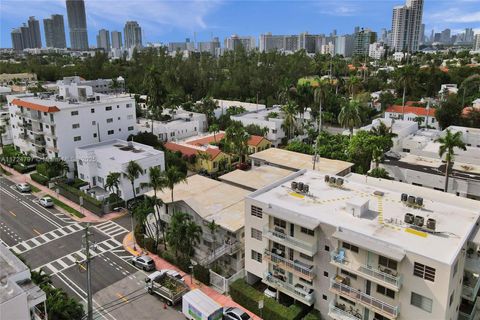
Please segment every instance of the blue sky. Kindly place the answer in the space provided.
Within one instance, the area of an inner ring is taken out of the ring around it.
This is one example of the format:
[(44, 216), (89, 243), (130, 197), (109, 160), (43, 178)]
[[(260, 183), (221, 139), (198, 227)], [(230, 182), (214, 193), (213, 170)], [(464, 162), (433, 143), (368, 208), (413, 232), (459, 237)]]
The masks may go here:
[[(144, 30), (144, 42), (159, 42), (182, 41), (187, 37), (193, 38), (195, 32), (197, 41), (206, 40), (218, 35), (221, 39), (232, 34), (257, 36), (262, 33), (270, 32), (278, 34), (294, 34), (305, 31), (312, 33), (330, 33), (333, 28), (340, 34), (352, 32), (355, 26), (365, 27), (378, 31), (382, 28), (391, 28), (392, 6), (403, 4), (403, 1), (381, 0), (324, 0), (310, 1), (286, 0), (268, 1), (252, 0), (248, 1), (232, 0), (161, 1), (153, 0), (86, 0), (87, 22), (90, 46), (96, 44), (95, 36), (100, 28), (123, 31), (123, 26), (126, 20), (137, 20)], [(441, 30), (448, 27), (455, 33), (467, 27), (473, 27), (480, 33), (480, 0), (425, 0), (423, 20), (426, 25), (426, 34), (430, 35), (430, 29)], [(10, 31), (33, 15), (40, 20), (56, 12), (64, 15), (68, 43), (68, 25), (64, 0), (1, 0), (0, 13), (0, 47), (11, 47)], [(43, 44), (44, 43), (43, 22), (40, 21)]]

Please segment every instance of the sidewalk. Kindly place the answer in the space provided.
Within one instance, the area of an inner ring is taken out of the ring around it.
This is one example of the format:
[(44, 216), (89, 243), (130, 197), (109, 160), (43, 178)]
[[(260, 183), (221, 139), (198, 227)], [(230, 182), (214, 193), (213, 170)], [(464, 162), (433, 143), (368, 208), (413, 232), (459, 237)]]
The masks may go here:
[(11, 175), (9, 176), (5, 175), (5, 178), (15, 183), (28, 183), (40, 190), (40, 193), (56, 198), (60, 201), (72, 208), (82, 213), (85, 217), (79, 218), (67, 212), (61, 208), (56, 208), (61, 211), (74, 220), (78, 222), (103, 222), (109, 220), (115, 219), (124, 215), (126, 212), (112, 212), (104, 215), (100, 217), (86, 209), (82, 207), (78, 204), (66, 198), (45, 186), (42, 185), (32, 180), (28, 174), (22, 174), (2, 164), (0, 164), (3, 170), (8, 171)]
[[(261, 318), (241, 306), (232, 300), (231, 297), (222, 294), (210, 287), (205, 285), (194, 279), (192, 282), (192, 277), (181, 270), (167, 261), (156, 255), (148, 252), (147, 254), (155, 261), (156, 268), (157, 270), (166, 269), (170, 269), (175, 270), (181, 274), (185, 280), (185, 283), (192, 289), (198, 288), (211, 298), (223, 306), (233, 307), (237, 307), (243, 310), (249, 314), (254, 320), (260, 320)], [(137, 256), (145, 253), (143, 251), (135, 242), (132, 233), (128, 233), (123, 240), (123, 245), (125, 249), (132, 254)], [(132, 249), (135, 243), (136, 250)]]

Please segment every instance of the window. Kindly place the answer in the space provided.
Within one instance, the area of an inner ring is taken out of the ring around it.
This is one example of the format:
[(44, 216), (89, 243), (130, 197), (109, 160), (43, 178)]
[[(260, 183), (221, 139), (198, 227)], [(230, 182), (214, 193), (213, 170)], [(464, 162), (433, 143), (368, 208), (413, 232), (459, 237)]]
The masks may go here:
[(80, 159), (79, 159), (78, 163), (81, 167), (83, 165), (83, 161)]
[(109, 118), (107, 119), (106, 120), (107, 123), (112, 123), (113, 122), (113, 118)]
[(307, 255), (300, 252), (299, 255), (300, 257), (304, 259), (309, 261), (313, 261), (315, 259), (311, 256)]
[(357, 253), (359, 252), (359, 248), (356, 246), (346, 242), (343, 242), (342, 247), (343, 245), (343, 248), (347, 249), (353, 252)]
[(81, 179), (84, 179), (84, 174), (81, 173), (80, 176)]
[(314, 236), (314, 230), (309, 229), (302, 227), (301, 228), (300, 232), (301, 230), (301, 232), (311, 236)]
[(81, 136), (75, 136), (74, 139), (74, 141), (81, 141)]
[(127, 119), (129, 120), (133, 119), (133, 115), (127, 115)]
[(395, 292), (392, 290), (377, 284), (377, 288), (376, 289), (377, 293), (379, 293), (384, 295), (393, 299), (395, 298)]
[(261, 254), (256, 251), (252, 250), (251, 253), (251, 257), (252, 259), (257, 261), (261, 263), (262, 261), (262, 254)]
[(430, 313), (432, 312), (432, 303), (433, 303), (432, 299), (430, 299), (414, 292), (412, 292), (411, 295), (411, 305), (415, 306), (422, 309), (423, 310)]
[(92, 121), (92, 125), (96, 125), (96, 121)]
[(322, 295), (322, 299), (325, 300), (327, 300), (327, 296), (326, 295)]
[(327, 271), (325, 271), (324, 270), (323, 275), (328, 278), (329, 275)]
[(254, 228), (251, 228), (251, 237), (253, 238), (261, 241), (262, 239), (262, 231), (259, 230)]
[(71, 116), (78, 116), (79, 112), (77, 111), (71, 111)]
[(104, 181), (104, 179), (102, 177), (98, 176), (97, 179), (98, 177), (98, 182), (101, 183), (105, 182)]
[(357, 279), (357, 275), (356, 275), (345, 270), (341, 269), (341, 271), (340, 272), (345, 275), (353, 279)]
[(449, 302), (449, 306), (451, 306), (453, 302), (454, 299), (455, 289), (450, 296)]
[(389, 320), (388, 318), (384, 316), (377, 313), (374, 313), (374, 319), (377, 320)]
[(114, 130), (108, 130), (107, 134), (110, 135), (114, 134)]
[(93, 133), (93, 138), (97, 138), (97, 133)]
[(354, 303), (353, 301), (342, 296), (339, 296), (339, 299), (353, 305), (355, 305), (355, 301)]
[(286, 221), (276, 218), (274, 218), (274, 225), (282, 228), (286, 228)]
[(76, 123), (78, 124), (72, 124), (72, 129), (78, 129), (80, 126), (80, 124)]
[(126, 108), (131, 108), (132, 106), (132, 104), (126, 104)]
[(397, 262), (391, 259), (387, 258), (383, 256), (379, 256), (378, 263), (380, 265), (388, 268), (393, 270), (397, 270)]
[(415, 262), (414, 265), (414, 270), (413, 274), (416, 276), (423, 278), (426, 280), (434, 282), (435, 278), (435, 272), (436, 272), (435, 268), (434, 268)]
[(457, 260), (454, 266), (453, 272), (453, 276), (454, 278), (458, 270), (458, 260)]
[(110, 106), (108, 106), (106, 107), (105, 108), (106, 111), (111, 111), (112, 109), (112, 107)]
[(129, 126), (127, 129), (129, 130), (127, 131), (133, 131), (134, 129), (134, 127), (133, 126)]
[(91, 113), (95, 113), (95, 109), (93, 108), (91, 108)]
[(329, 246), (327, 245), (325, 245), (325, 249), (324, 247), (325, 251), (329, 252)]
[(262, 208), (257, 207), (252, 205), (251, 208), (251, 213), (254, 217), (255, 216), (259, 218), (262, 218), (263, 216), (262, 212), (263, 212)]
[(121, 120), (121, 117), (117, 117), (117, 120)]

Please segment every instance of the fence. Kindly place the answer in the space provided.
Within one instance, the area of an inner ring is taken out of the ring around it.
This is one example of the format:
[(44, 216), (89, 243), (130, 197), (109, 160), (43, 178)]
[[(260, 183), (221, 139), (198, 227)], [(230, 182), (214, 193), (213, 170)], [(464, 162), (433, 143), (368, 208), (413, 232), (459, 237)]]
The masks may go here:
[(230, 277), (226, 278), (216, 273), (210, 269), (210, 285), (217, 289), (220, 293), (228, 293), (230, 284), (239, 279), (244, 278), (245, 274), (245, 270), (243, 269), (242, 269)]

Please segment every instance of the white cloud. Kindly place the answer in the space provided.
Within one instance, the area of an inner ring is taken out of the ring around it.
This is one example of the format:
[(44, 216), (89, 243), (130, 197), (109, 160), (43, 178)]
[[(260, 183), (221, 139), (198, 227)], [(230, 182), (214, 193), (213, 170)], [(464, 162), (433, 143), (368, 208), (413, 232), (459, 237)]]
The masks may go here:
[(320, 8), (319, 13), (334, 16), (354, 16), (360, 14), (361, 7), (357, 6), (359, 5), (353, 1), (338, 1), (324, 0), (314, 4), (319, 8)]

